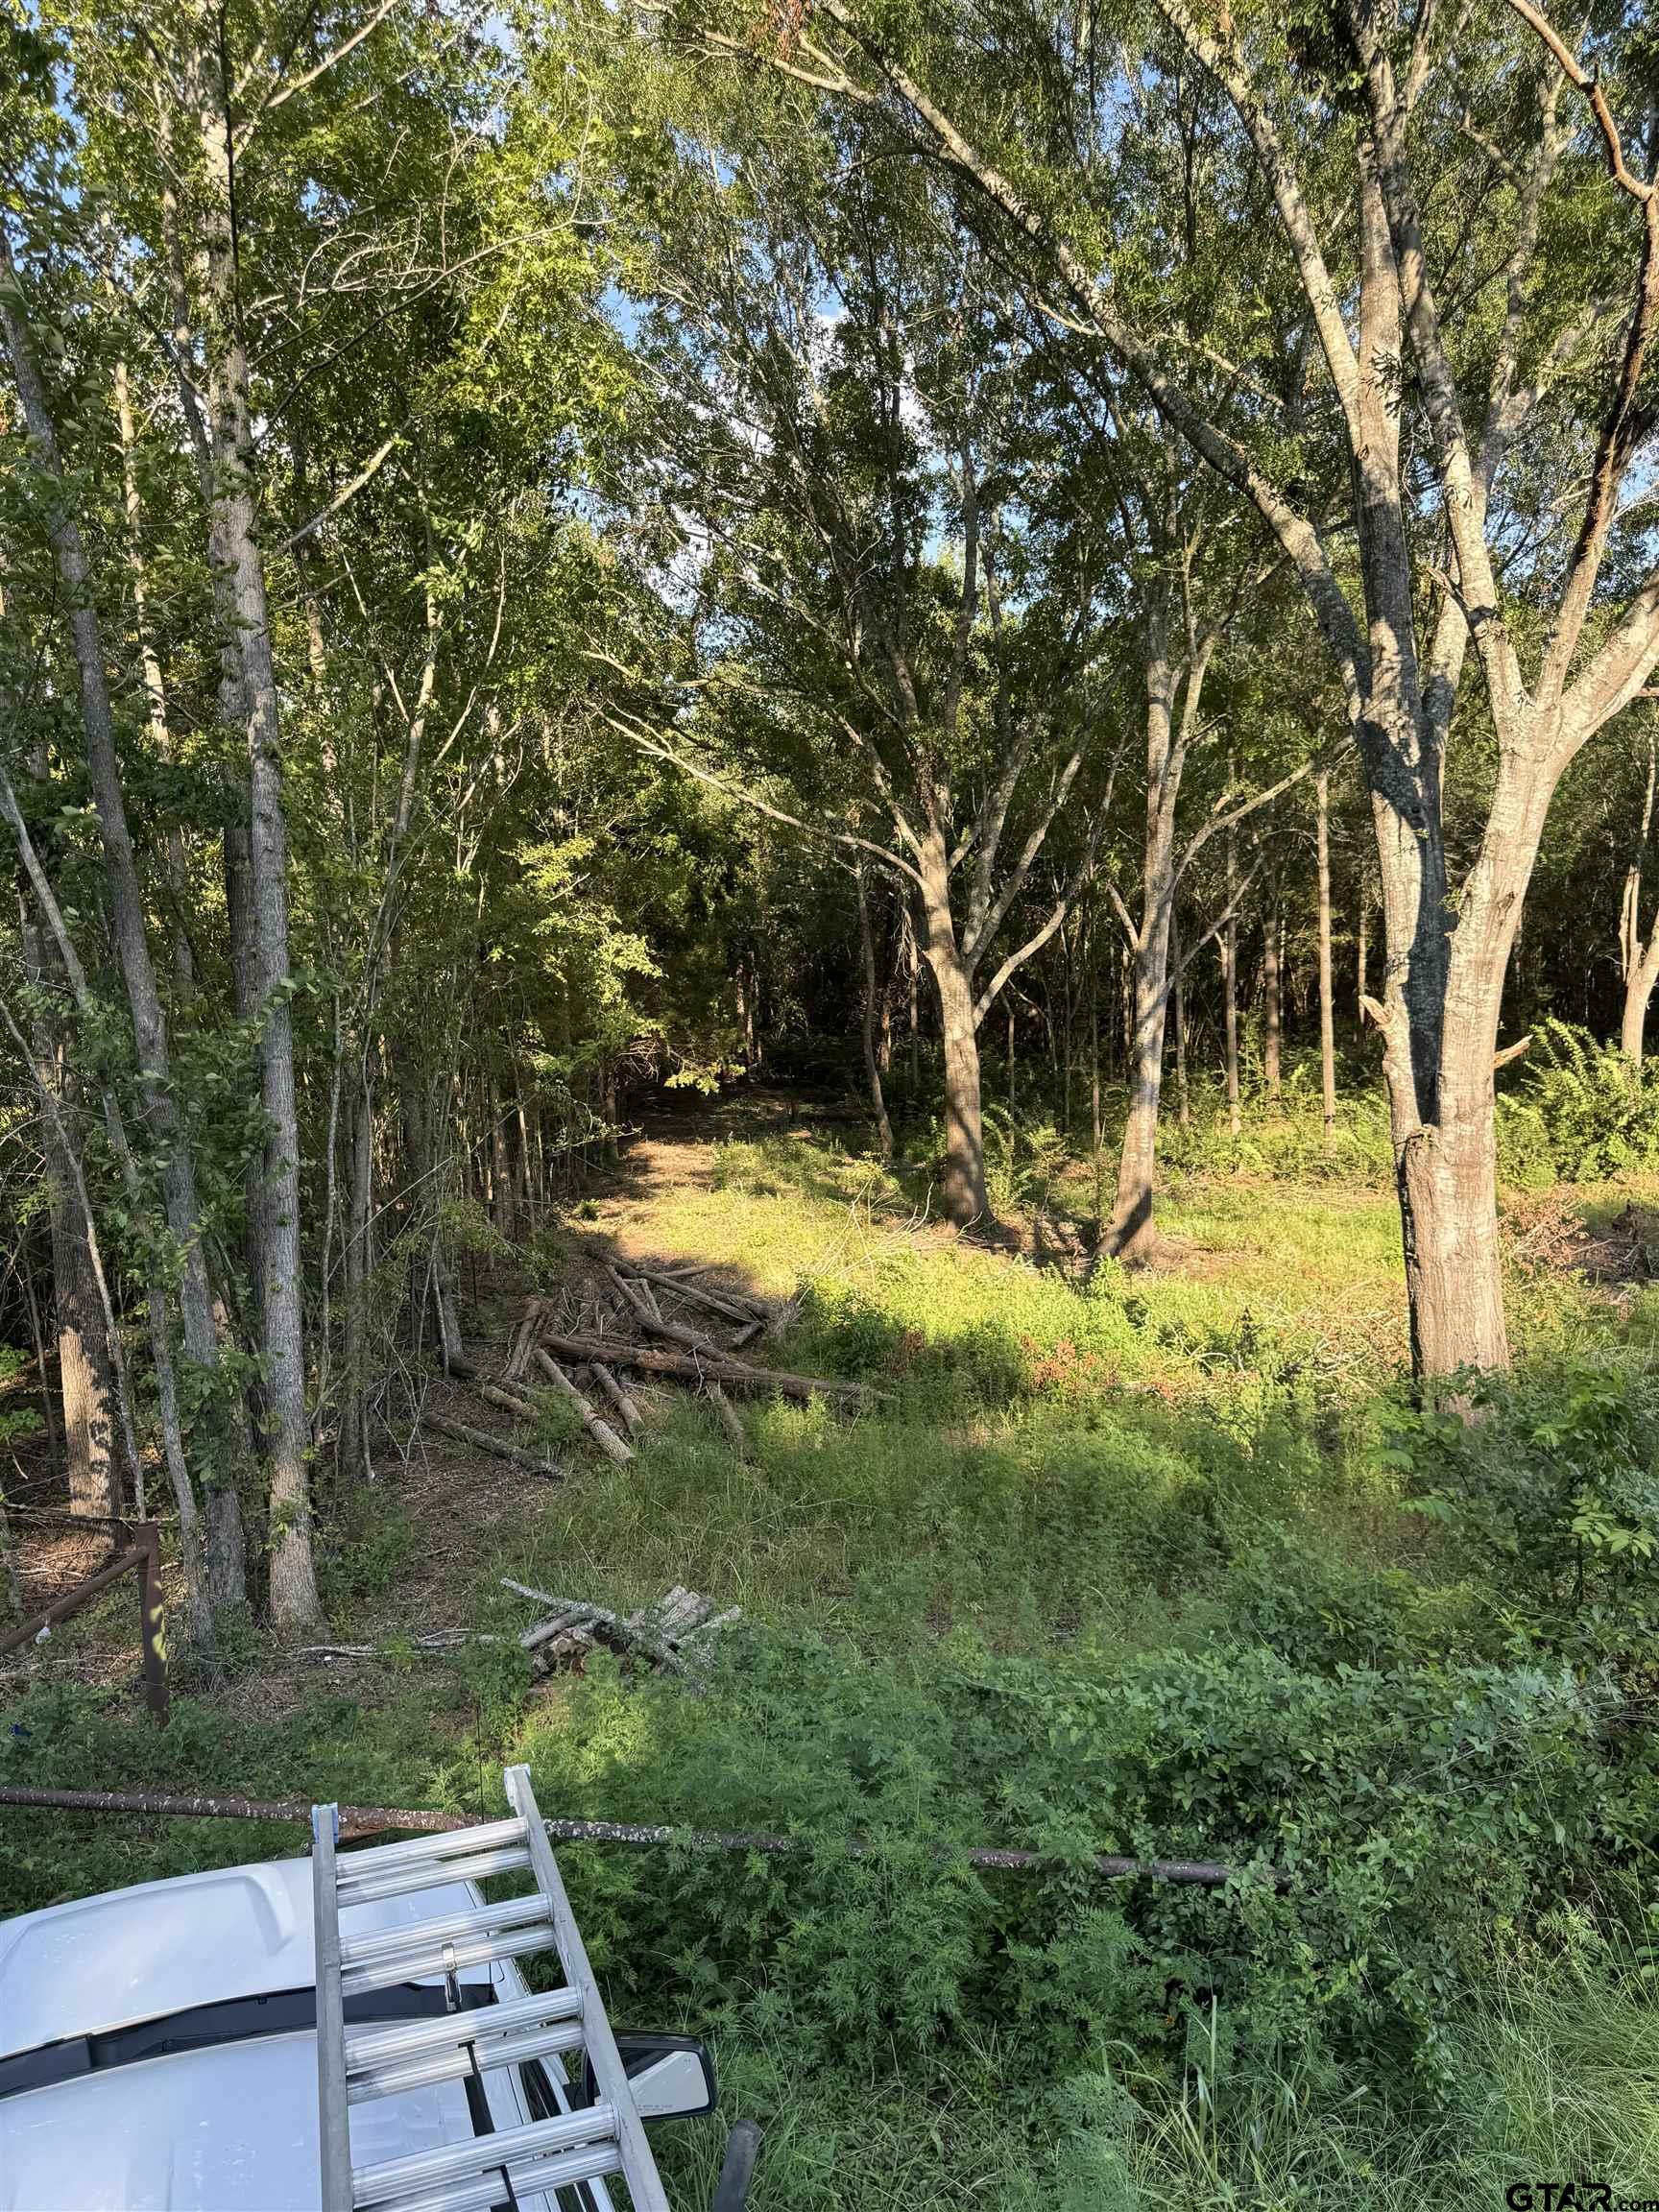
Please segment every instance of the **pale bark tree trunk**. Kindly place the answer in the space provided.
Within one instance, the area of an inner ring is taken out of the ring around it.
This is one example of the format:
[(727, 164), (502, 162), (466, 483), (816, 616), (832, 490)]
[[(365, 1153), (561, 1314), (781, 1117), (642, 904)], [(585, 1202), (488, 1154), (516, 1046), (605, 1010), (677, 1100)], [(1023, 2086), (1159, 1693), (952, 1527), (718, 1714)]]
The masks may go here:
[(199, 48), (201, 100), (199, 123), (205, 186), (203, 209), (208, 320), (205, 342), (213, 466), (212, 542), (224, 560), (236, 628), (231, 646), (240, 674), (249, 759), (251, 872), (262, 1017), (260, 1042), (261, 1090), (267, 1123), (262, 1349), (265, 1372), (270, 1524), (270, 1595), (273, 1619), (282, 1628), (309, 1624), (322, 1617), (312, 1553), (300, 1226), (299, 1137), (289, 986), (287, 855), (277, 701), (263, 564), (257, 541), (253, 453), (249, 406), (249, 373), (238, 302), (229, 124), (217, 42), (208, 35)]
[(515, 1192), (508, 1144), (505, 1116), (494, 1072), (492, 1067), (487, 1079), (486, 1110), (489, 1118), (493, 1220), (497, 1233), (510, 1243), (516, 1233)]
[(71, 1181), (60, 1171), (54, 1144), (48, 1156), (52, 1187), (52, 1239), (64, 1451), (71, 1513), (94, 1516), (119, 1516), (121, 1506), (117, 1463), (111, 1448), (111, 1415), (108, 1347), (90, 1264), (84, 1221)]
[[(63, 1108), (53, 1060), (33, 1052), (1, 997), (0, 1019), (26, 1063), (55, 1140), (55, 1157), (67, 1173), (85, 1230), (86, 1256), (101, 1312), (122, 1457), (136, 1517), (147, 1517), (143, 1466), (137, 1453), (121, 1338), (100, 1250), (83, 1164)], [(183, 1445), (160, 1265), (151, 1262), (147, 1303), (165, 1459), (178, 1511), (180, 1553), (185, 1585), (189, 1638), (204, 1654), (213, 1648), (213, 1623), (193, 1489)], [(41, 868), (8, 778), (0, 765), (0, 809), (12, 829), (32, 889), (83, 1022), (96, 1023), (97, 1011), (60, 907)], [(114, 1092), (106, 1089), (103, 1100), (106, 1129), (133, 1218), (141, 1214), (145, 1193)], [(25, 956), (36, 973), (45, 973), (41, 954), (25, 925)]]
[(920, 956), (915, 933), (906, 912), (904, 925), (907, 973), (909, 1081), (912, 1101), (919, 1095), (921, 1083), (920, 1063)]
[[(141, 539), (142, 513), (135, 469), (136, 437), (126, 360), (117, 358), (113, 373), (116, 413), (122, 456), (124, 503), (134, 623), (145, 699), (147, 732), (156, 759), (171, 764), (173, 751), (161, 668), (153, 644), (148, 616), (148, 592)], [(175, 983), (181, 998), (191, 998), (196, 987), (194, 958), (184, 919), (189, 907), (183, 842), (177, 824), (170, 824), (165, 836), (166, 874), (173, 900), (172, 941)]]
[(861, 1022), (863, 1053), (880, 1160), (889, 1165), (893, 1157), (893, 1136), (883, 1092), (879, 1055), (877, 1046), (877, 1017), (878, 974), (869, 905), (866, 863), (860, 854), (854, 868), (857, 900), (861, 959), (864, 988)]
[(990, 1213), (985, 1179), (980, 1058), (972, 980), (961, 954), (950, 900), (950, 876), (943, 833), (935, 829), (923, 839), (921, 944), (935, 983), (940, 1007), (946, 1124), (946, 1159), (941, 1196), (947, 1219), (966, 1227)]
[(346, 1290), (344, 1329), (340, 1461), (343, 1479), (349, 1483), (366, 1479), (371, 1471), (367, 1403), (368, 1285), (373, 1271), (373, 1254), (370, 1247), (373, 1196), (373, 1095), (367, 1051), (351, 1093), (349, 1190), (344, 1257)]
[(1659, 757), (1659, 741), (1649, 729), (1647, 776), (1639, 830), (1623, 890), (1620, 935), (1622, 973), (1624, 987), (1621, 1029), (1621, 1048), (1631, 1064), (1639, 1068), (1644, 1060), (1646, 1020), (1655, 986), (1659, 981), (1659, 916), (1646, 943), (1641, 932), (1641, 901), (1643, 874), (1651, 831)]
[[(1318, 970), (1323, 1121), (1327, 1148), (1334, 1137), (1336, 1106), (1332, 943), (1332, 905), (1329, 846), (1329, 775), (1321, 770), (1316, 778), (1316, 836)], [(1361, 933), (1360, 982), (1363, 991), (1363, 937)]]
[[(217, 1353), (192, 1153), (173, 1092), (168, 1031), (146, 931), (143, 904), (115, 747), (115, 727), (90, 565), (78, 524), (66, 499), (56, 434), (23, 310), (23, 302), (4, 228), (0, 226), (0, 326), (6, 337), (29, 439), (48, 489), (48, 534), (65, 598), (79, 685), (87, 769), (104, 852), (112, 932), (132, 1024), (143, 1113), (160, 1154), (164, 1212), (180, 1258), (178, 1292), (186, 1357), (211, 1379), (217, 1370)], [(213, 1480), (224, 1452), (222, 1427), (211, 1383), (191, 1441), (204, 1483)], [(195, 1520), (186, 1476), (186, 1494), (181, 1503), (181, 1542)], [(169, 1360), (164, 1315), (156, 1330), (157, 1364)]]
[(1114, 1214), (1106, 1238), (1107, 1253), (1127, 1260), (1144, 1259), (1154, 1246), (1154, 1187), (1169, 975), (1169, 945), (1176, 886), (1176, 809), (1186, 752), (1195, 726), (1208, 651), (1189, 667), (1187, 698), (1178, 731), (1174, 716), (1178, 676), (1168, 653), (1166, 595), (1155, 596), (1149, 613), (1145, 674), (1147, 763), (1142, 915), (1133, 945), (1134, 972), (1131, 1027), (1127, 1042), (1128, 1099)]
[(1088, 947), (1091, 1096), (1091, 1133), (1092, 1152), (1095, 1165), (1098, 1196), (1100, 1156), (1103, 1145), (1103, 1132), (1097, 968), (1098, 951), (1094, 933), (1092, 929)]
[(1170, 922), (1171, 959), (1173, 966), (1173, 1002), (1178, 1123), (1184, 1129), (1190, 1124), (1190, 1103), (1188, 1070), (1188, 1036), (1184, 976), (1185, 965), (1181, 950), (1178, 914), (1172, 901)]
[[(50, 1118), (43, 1133), (47, 1173), (64, 1455), (71, 1513), (94, 1517), (118, 1515), (121, 1509), (119, 1464), (112, 1431), (113, 1394), (108, 1335), (93, 1265), (88, 1222), (80, 1200), (74, 1169)], [(65, 1057), (43, 1014), (34, 1022), (34, 1046), (39, 1067), (56, 1069), (58, 1092), (66, 1115), (74, 1112), (74, 1082)], [(47, 935), (26, 920), (21, 930), (26, 973), (36, 989), (46, 989), (54, 973), (61, 986), (62, 969)]]
[(1282, 918), (1277, 880), (1271, 887), (1264, 929), (1263, 974), (1264, 1024), (1263, 1066), (1266, 1103), (1269, 1112), (1278, 1113), (1282, 1104), (1281, 1043), (1282, 1037), (1281, 947)]
[(1237, 985), (1238, 929), (1236, 907), (1238, 896), (1236, 839), (1231, 828), (1227, 833), (1226, 871), (1227, 918), (1218, 943), (1223, 989), (1223, 1024), (1225, 1086), (1231, 1136), (1238, 1138), (1241, 1131)]
[(1356, 1019), (1358, 1027), (1363, 1029), (1365, 1019), (1364, 1005), (1368, 995), (1369, 913), (1370, 907), (1368, 884), (1361, 871), (1358, 892), (1358, 909), (1356, 968), (1357, 981)]

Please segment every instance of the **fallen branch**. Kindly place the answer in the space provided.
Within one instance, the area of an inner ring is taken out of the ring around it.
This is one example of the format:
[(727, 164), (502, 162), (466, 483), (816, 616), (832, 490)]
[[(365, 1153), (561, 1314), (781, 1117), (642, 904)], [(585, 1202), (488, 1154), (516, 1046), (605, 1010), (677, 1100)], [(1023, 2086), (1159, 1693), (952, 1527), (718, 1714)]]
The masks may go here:
[(588, 1363), (588, 1371), (612, 1404), (630, 1433), (636, 1432), (642, 1425), (642, 1415), (637, 1405), (608, 1366), (602, 1362), (592, 1361)]
[(469, 1645), (496, 1643), (503, 1640), (492, 1634), (465, 1629), (452, 1629), (428, 1632), (409, 1639), (406, 1644), (387, 1645), (366, 1644), (357, 1645), (325, 1644), (291, 1647), (287, 1655), (293, 1658), (324, 1661), (390, 1658), (411, 1651), (422, 1656), (438, 1656)]
[(672, 1295), (704, 1308), (738, 1325), (747, 1325), (757, 1319), (764, 1321), (764, 1314), (757, 1315), (754, 1301), (741, 1301), (724, 1292), (716, 1292), (704, 1286), (636, 1266), (628, 1270), (628, 1279), (667, 1289)]
[(753, 1366), (723, 1351), (699, 1356), (617, 1339), (565, 1336), (544, 1331), (541, 1342), (551, 1350), (571, 1360), (632, 1366), (644, 1372), (701, 1382), (710, 1378), (728, 1387), (757, 1393), (777, 1392), (805, 1404), (814, 1392), (862, 1405), (887, 1395), (859, 1382), (838, 1379), (816, 1378)]
[[(87, 1812), (123, 1812), (183, 1817), (222, 1817), (309, 1825), (311, 1807), (295, 1801), (267, 1801), (217, 1796), (180, 1796), (145, 1791), (68, 1791), (0, 1787), (0, 1805)], [(669, 1826), (553, 1817), (543, 1821), (551, 1839), (647, 1847), (674, 1847), (781, 1856), (799, 1855), (816, 1848), (812, 1839), (767, 1833), (738, 1834)], [(1221, 1863), (1163, 1859), (1142, 1860), (1098, 1853), (1084, 1863), (1108, 1879), (1144, 1878), (1183, 1886), (1219, 1887), (1241, 1877), (1244, 1870)], [(485, 1824), (485, 1819), (422, 1809), (340, 1806), (342, 1835), (356, 1837), (384, 1830), (435, 1834), (451, 1833)], [(1032, 1851), (986, 1846), (937, 1854), (948, 1863), (958, 1856), (970, 1865), (991, 1871), (1044, 1871), (1063, 1869), (1074, 1863)], [(855, 1836), (839, 1846), (850, 1857), (868, 1856), (875, 1846)], [(1268, 1866), (1261, 1871), (1282, 1887), (1289, 1880), (1283, 1871)]]
[(633, 1463), (635, 1455), (629, 1447), (595, 1411), (571, 1380), (546, 1351), (538, 1345), (533, 1356), (541, 1368), (574, 1407), (588, 1431), (605, 1454), (616, 1464), (626, 1466)]
[(715, 1408), (738, 1457), (745, 1460), (748, 1456), (748, 1440), (746, 1432), (736, 1413), (719, 1382), (711, 1379), (703, 1383), (704, 1393)]
[(419, 1426), (431, 1430), (453, 1440), (463, 1442), (539, 1476), (557, 1479), (562, 1478), (565, 1470), (494, 1434), (423, 1408), (419, 1418)]
[(685, 1662), (657, 1629), (645, 1626), (639, 1616), (625, 1618), (598, 1605), (579, 1606), (580, 1602), (553, 1596), (502, 1576), (502, 1587), (566, 1614), (580, 1609), (586, 1616), (578, 1623), (562, 1623), (560, 1632), (566, 1626), (579, 1626), (592, 1636), (616, 1644), (620, 1648), (639, 1650), (675, 1673), (685, 1672)]
[(648, 1286), (633, 1283), (613, 1265), (607, 1271), (641, 1325), (649, 1332), (705, 1357), (723, 1358), (729, 1357), (726, 1348), (706, 1334), (684, 1324), (665, 1320), (650, 1296)]
[[(156, 1815), (166, 1817), (227, 1818), (291, 1823), (309, 1828), (312, 1807), (296, 1800), (262, 1800), (214, 1795), (185, 1795), (149, 1791), (70, 1791), (16, 1787), (0, 1789), (0, 1804), (36, 1809)], [(388, 1830), (425, 1834), (454, 1833), (482, 1823), (478, 1817), (423, 1809), (343, 1806), (338, 1808), (342, 1837), (360, 1837)]]
[(476, 1384), (478, 1392), (487, 1402), (513, 1413), (517, 1418), (533, 1423), (536, 1418), (536, 1409), (530, 1403), (494, 1384), (486, 1382)]

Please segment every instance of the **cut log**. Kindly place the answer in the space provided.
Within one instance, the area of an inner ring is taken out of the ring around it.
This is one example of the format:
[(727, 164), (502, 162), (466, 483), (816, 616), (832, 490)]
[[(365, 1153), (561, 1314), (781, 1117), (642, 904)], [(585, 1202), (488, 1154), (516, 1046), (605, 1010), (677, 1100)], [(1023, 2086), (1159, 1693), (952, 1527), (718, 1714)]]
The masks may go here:
[(637, 1431), (642, 1425), (642, 1415), (637, 1405), (609, 1367), (600, 1360), (588, 1362), (587, 1371), (603, 1394), (607, 1396), (630, 1433)]
[(727, 1349), (706, 1334), (684, 1324), (665, 1320), (655, 1308), (655, 1301), (646, 1302), (647, 1286), (634, 1284), (612, 1266), (609, 1271), (643, 1328), (650, 1333), (700, 1354), (722, 1359), (730, 1357)]
[(488, 1431), (427, 1410), (421, 1410), (419, 1425), (453, 1440), (465, 1443), (543, 1478), (562, 1479), (565, 1471), (562, 1467), (539, 1458), (531, 1453)]
[(748, 1456), (748, 1438), (742, 1424), (719, 1382), (709, 1378), (704, 1384), (704, 1392), (716, 1410), (738, 1457), (746, 1460)]
[(629, 1447), (595, 1411), (557, 1361), (538, 1344), (534, 1356), (536, 1362), (577, 1410), (588, 1431), (605, 1454), (616, 1464), (625, 1466), (633, 1463), (635, 1455)]
[[(604, 1607), (587, 1607), (584, 1620), (568, 1624), (592, 1631), (595, 1635), (621, 1647), (637, 1649), (674, 1672), (685, 1672), (685, 1662), (657, 1630), (642, 1623), (637, 1618), (625, 1619)], [(573, 1609), (575, 1601), (560, 1599), (503, 1577), (501, 1586), (557, 1609)]]
[(740, 1350), (765, 1328), (766, 1324), (762, 1318), (757, 1317), (751, 1320), (733, 1335), (732, 1350), (736, 1351)]
[(533, 1405), (497, 1385), (486, 1382), (476, 1384), (479, 1395), (489, 1403), (512, 1413), (521, 1420), (533, 1423), (536, 1418), (536, 1410)]
[(544, 1330), (541, 1341), (552, 1351), (569, 1359), (636, 1367), (640, 1371), (701, 1382), (711, 1378), (727, 1388), (760, 1394), (775, 1391), (804, 1404), (816, 1392), (860, 1406), (888, 1395), (860, 1382), (839, 1379), (816, 1378), (753, 1366), (721, 1350), (703, 1357), (654, 1346), (632, 1344), (620, 1339), (565, 1337)]
[(734, 1298), (690, 1282), (676, 1279), (640, 1268), (631, 1270), (630, 1279), (654, 1287), (666, 1289), (673, 1295), (709, 1310), (736, 1324), (748, 1325), (758, 1320), (752, 1304), (739, 1302)]
[(564, 1637), (582, 1628), (591, 1618), (596, 1608), (585, 1603), (574, 1603), (525, 1630), (519, 1639), (520, 1647), (527, 1653), (532, 1653), (555, 1639)]
[(511, 1342), (505, 1372), (509, 1380), (522, 1380), (542, 1316), (541, 1301), (533, 1298), (527, 1301), (523, 1315)]

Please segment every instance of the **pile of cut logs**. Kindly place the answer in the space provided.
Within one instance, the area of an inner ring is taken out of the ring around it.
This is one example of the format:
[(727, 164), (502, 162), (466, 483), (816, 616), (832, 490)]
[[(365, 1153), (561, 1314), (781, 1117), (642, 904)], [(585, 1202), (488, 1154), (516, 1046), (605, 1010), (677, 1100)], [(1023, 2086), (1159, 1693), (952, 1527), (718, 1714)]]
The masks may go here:
[(517, 1639), (537, 1673), (579, 1661), (599, 1644), (623, 1654), (642, 1656), (669, 1672), (691, 1673), (708, 1655), (708, 1640), (741, 1618), (739, 1607), (717, 1612), (711, 1600), (677, 1583), (654, 1604), (624, 1616), (589, 1601), (560, 1598), (503, 1576), (502, 1587), (548, 1610)]
[[(631, 1441), (645, 1418), (627, 1378), (681, 1384), (700, 1394), (714, 1407), (739, 1457), (747, 1453), (747, 1438), (730, 1395), (781, 1395), (805, 1405), (817, 1393), (854, 1408), (879, 1395), (859, 1382), (799, 1374), (755, 1364), (741, 1354), (757, 1337), (780, 1328), (791, 1311), (702, 1281), (709, 1267), (650, 1267), (604, 1262), (604, 1286), (574, 1285), (557, 1297), (531, 1297), (513, 1332), (500, 1378), (473, 1377), (469, 1384), (486, 1402), (528, 1423), (537, 1417), (527, 1388), (551, 1385), (572, 1407), (593, 1444), (619, 1466), (635, 1459)], [(530, 1451), (442, 1412), (425, 1410), (422, 1426), (544, 1476), (563, 1472)]]

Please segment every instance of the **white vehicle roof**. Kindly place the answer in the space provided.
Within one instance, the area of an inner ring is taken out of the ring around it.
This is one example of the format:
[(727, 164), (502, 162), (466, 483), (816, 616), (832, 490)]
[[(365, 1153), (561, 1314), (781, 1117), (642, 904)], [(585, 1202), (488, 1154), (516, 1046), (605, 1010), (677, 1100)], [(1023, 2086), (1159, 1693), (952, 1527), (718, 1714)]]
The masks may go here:
[[(202, 1873), (85, 1899), (0, 1923), (0, 2080), (8, 2056), (60, 2045), (58, 2070), (85, 2065), (67, 2079), (0, 2096), (0, 2212), (312, 2212), (320, 2203), (316, 2036), (309, 2027), (100, 2067), (97, 2046), (76, 2042), (222, 2002), (315, 1988), (310, 1862), (302, 1859)], [(463, 2085), (451, 2082), (353, 2105), (350, 2117), (352, 2164), (362, 2165), (471, 2137), (473, 2122)], [(480, 1899), (468, 1884), (342, 1909), (342, 1931), (350, 1936), (464, 1910)], [(485, 2073), (484, 2091), (496, 2128), (520, 2127), (530, 2116), (515, 2075), (497, 2069)], [(461, 1974), (463, 1984), (495, 1983), (499, 2001), (524, 1994), (525, 1984), (510, 1960)], [(545, 2200), (525, 2200), (525, 2212), (545, 2212)]]

